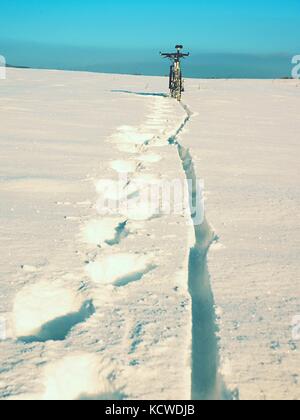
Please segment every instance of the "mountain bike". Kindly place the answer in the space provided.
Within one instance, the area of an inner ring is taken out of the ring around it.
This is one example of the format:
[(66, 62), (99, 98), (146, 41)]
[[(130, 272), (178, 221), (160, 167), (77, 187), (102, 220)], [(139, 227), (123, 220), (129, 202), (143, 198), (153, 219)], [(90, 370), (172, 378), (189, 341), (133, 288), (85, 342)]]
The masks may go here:
[(184, 82), (182, 74), (181, 65), (181, 59), (189, 56), (189, 53), (185, 54), (181, 52), (184, 46), (180, 45), (176, 45), (177, 53), (160, 53), (162, 57), (170, 59), (172, 62), (170, 69), (169, 82), (169, 86), (171, 97), (177, 99), (175, 100), (181, 101), (182, 94), (184, 91)]

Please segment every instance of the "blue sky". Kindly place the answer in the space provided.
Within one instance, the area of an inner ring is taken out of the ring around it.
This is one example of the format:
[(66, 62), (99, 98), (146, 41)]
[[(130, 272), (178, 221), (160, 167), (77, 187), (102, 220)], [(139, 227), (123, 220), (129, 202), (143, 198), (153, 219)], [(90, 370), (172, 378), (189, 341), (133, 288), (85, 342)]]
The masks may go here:
[[(120, 0), (1, 0), (0, 54), (6, 54), (13, 64), (58, 67), (79, 66), (80, 61), (83, 67), (103, 64), (108, 65), (119, 52), (120, 62), (124, 60), (123, 55), (128, 51), (128, 63), (135, 64), (137, 55), (140, 63), (147, 60), (150, 54), (161, 49), (172, 49), (176, 42), (182, 43), (195, 54), (224, 54), (228, 57), (233, 54), (280, 57), (300, 54), (300, 0), (183, 0), (154, 0), (150, 1)], [(116, 54), (110, 55), (108, 49), (112, 49)], [(103, 61), (99, 50), (103, 50)]]

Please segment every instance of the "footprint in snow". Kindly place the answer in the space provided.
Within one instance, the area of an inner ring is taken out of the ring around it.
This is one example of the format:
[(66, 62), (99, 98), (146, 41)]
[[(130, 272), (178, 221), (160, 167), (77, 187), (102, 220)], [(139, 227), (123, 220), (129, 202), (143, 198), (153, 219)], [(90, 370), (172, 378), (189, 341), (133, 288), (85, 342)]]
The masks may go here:
[(111, 246), (119, 244), (121, 240), (127, 236), (129, 232), (126, 228), (127, 222), (125, 218), (108, 217), (101, 220), (92, 220), (85, 224), (82, 230), (81, 235), (84, 242), (93, 245), (103, 247), (107, 245)]
[(136, 163), (133, 161), (128, 161), (118, 160), (117, 161), (113, 161), (110, 165), (112, 169), (119, 173), (127, 174), (134, 173), (137, 169)]
[(125, 395), (115, 389), (111, 382), (108, 378), (111, 376), (112, 370), (98, 355), (87, 353), (78, 353), (76, 352), (50, 364), (44, 370), (44, 385), (45, 391), (41, 399), (46, 401), (57, 400), (69, 401), (76, 400), (121, 400), (125, 398)]
[(109, 255), (104, 257), (99, 261), (88, 264), (86, 268), (87, 273), (94, 282), (103, 285), (113, 285), (117, 287), (122, 287), (128, 285), (129, 283), (137, 281), (141, 279), (148, 273), (156, 268), (147, 257), (128, 253), (121, 253), (123, 254)]
[(127, 153), (130, 154), (135, 154), (139, 152), (138, 146), (134, 144), (119, 144), (121, 145), (117, 145), (117, 149), (121, 152)]
[(27, 286), (20, 291), (15, 298), (13, 310), (13, 327), (15, 337), (21, 341), (27, 343), (33, 342), (60, 341), (64, 340), (70, 332), (74, 326), (85, 321), (95, 313), (95, 309), (92, 301), (88, 300), (84, 301), (81, 295), (66, 287), (66, 283), (43, 281), (42, 282)]
[(22, 265), (21, 268), (24, 272), (29, 273), (34, 273), (38, 271), (38, 267), (31, 265)]
[(96, 189), (102, 200), (110, 200), (116, 202), (126, 199), (134, 197), (138, 195), (138, 186), (129, 181), (128, 177), (123, 177), (125, 178), (118, 181), (106, 180), (99, 180), (96, 184)]
[(112, 137), (110, 142), (114, 144), (125, 144), (142, 145), (148, 142), (153, 138), (153, 134), (151, 133), (141, 133), (132, 131), (126, 132), (127, 131), (123, 131), (117, 133)]

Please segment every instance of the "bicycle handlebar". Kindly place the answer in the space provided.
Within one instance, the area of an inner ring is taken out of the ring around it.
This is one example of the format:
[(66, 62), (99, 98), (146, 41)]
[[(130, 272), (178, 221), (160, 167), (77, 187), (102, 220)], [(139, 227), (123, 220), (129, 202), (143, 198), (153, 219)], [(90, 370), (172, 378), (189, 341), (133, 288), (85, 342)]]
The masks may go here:
[(160, 55), (165, 57), (166, 58), (182, 58), (189, 57), (190, 55), (190, 53), (185, 53), (187, 54), (181, 53), (162, 53), (161, 51)]

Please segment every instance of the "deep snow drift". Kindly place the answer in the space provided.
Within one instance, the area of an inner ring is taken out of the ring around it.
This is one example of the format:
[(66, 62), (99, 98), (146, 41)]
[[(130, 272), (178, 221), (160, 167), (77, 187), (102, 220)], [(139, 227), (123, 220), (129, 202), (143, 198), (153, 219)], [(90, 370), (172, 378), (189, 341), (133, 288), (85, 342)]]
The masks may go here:
[[(1, 251), (0, 350), (0, 399), (152, 399), (299, 398), (299, 354), (297, 338), (292, 333), (292, 321), (300, 314), (299, 293), (296, 283), (299, 274), (297, 225), (299, 202), (298, 142), (300, 89), (298, 81), (187, 81), (183, 106), (165, 96), (166, 79), (158, 78), (26, 70), (9, 70), (7, 80), (1, 82), (0, 108), (2, 117), (0, 132)], [(205, 181), (205, 216), (201, 178)]]

